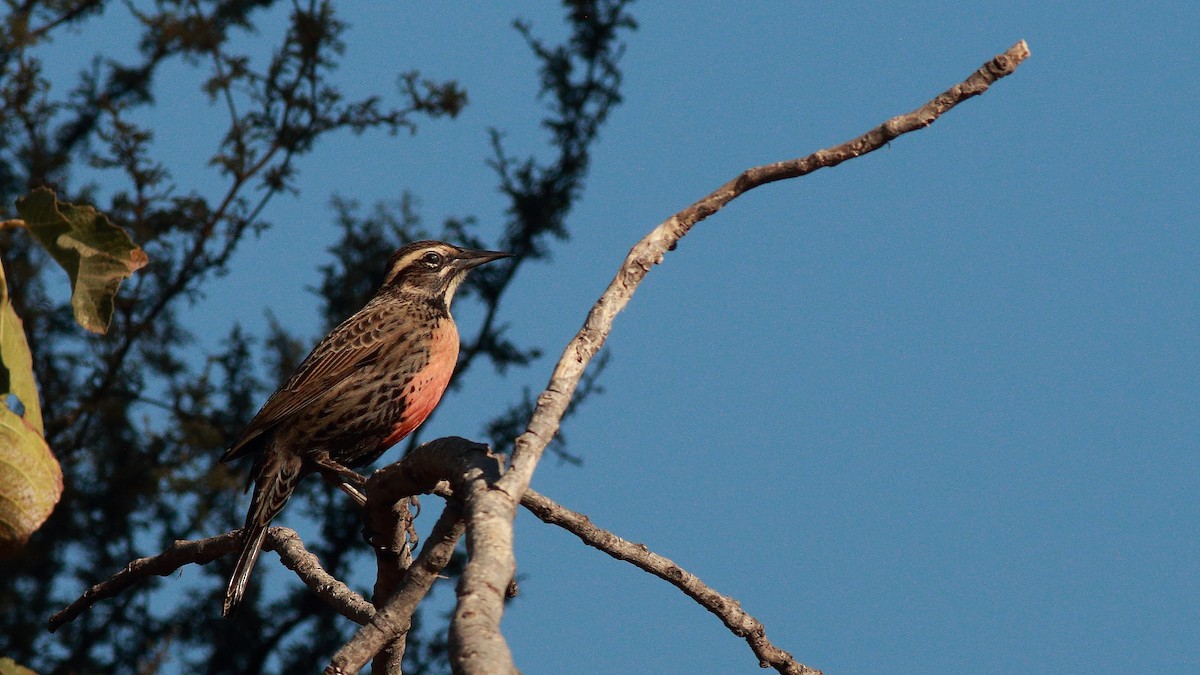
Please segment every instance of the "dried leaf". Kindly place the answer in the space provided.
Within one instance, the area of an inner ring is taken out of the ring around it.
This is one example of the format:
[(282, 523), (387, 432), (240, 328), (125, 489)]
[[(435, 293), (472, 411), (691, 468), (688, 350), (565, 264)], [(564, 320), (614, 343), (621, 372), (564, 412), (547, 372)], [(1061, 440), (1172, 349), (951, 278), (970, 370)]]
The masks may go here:
[(35, 190), (27, 196), (17, 200), (17, 209), (29, 229), (51, 255), (68, 273), (72, 287), (72, 304), (78, 323), (88, 330), (98, 333), (106, 333), (113, 311), (113, 300), (122, 281), (149, 262), (145, 252), (134, 244), (123, 229), (111, 223), (105, 215), (89, 205), (76, 205), (59, 201), (52, 190), (43, 187)]

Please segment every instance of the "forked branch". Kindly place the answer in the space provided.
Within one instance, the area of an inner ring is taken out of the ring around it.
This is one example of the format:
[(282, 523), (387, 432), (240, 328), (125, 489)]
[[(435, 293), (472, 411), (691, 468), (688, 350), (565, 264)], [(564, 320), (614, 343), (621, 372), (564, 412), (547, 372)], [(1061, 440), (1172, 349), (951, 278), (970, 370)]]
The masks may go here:
[(441, 484), (448, 485), (453, 495), (414, 562), (409, 566), (391, 597), (375, 599), (383, 603), (378, 612), (335, 654), (325, 672), (331, 675), (356, 673), (390, 643), (409, 631), (413, 613), (449, 560), (465, 528), (469, 528), (478, 518), (478, 495), (487, 492), (500, 476), (501, 468), (498, 458), (488, 452), (486, 446), (455, 437), (439, 438), (417, 447), (400, 461), (375, 472), (367, 483), (367, 519), (372, 532), (385, 532), (395, 528), (394, 505), (403, 499), (433, 491)]
[[(516, 567), (512, 547), (512, 520), (543, 452), (555, 434), (584, 370), (608, 337), (615, 315), (625, 307), (648, 272), (694, 225), (753, 188), (779, 180), (798, 177), (876, 150), (902, 134), (926, 127), (956, 105), (987, 90), (997, 80), (1012, 73), (1030, 54), (1024, 40), (986, 63), (967, 78), (914, 111), (893, 118), (851, 141), (803, 157), (748, 169), (706, 197), (661, 223), (631, 249), (612, 283), (593, 306), (578, 334), (566, 347), (538, 403), (525, 432), (516, 441), (511, 466), (493, 490), (479, 496), (481, 519), (468, 534), (471, 555), (461, 581), (459, 601), (452, 623), (451, 662), (458, 673), (512, 673), (516, 671), (511, 654), (500, 633), (499, 624), (503, 612), (504, 590)], [(803, 672), (798, 663), (794, 669), (782, 665), (783, 672)]]

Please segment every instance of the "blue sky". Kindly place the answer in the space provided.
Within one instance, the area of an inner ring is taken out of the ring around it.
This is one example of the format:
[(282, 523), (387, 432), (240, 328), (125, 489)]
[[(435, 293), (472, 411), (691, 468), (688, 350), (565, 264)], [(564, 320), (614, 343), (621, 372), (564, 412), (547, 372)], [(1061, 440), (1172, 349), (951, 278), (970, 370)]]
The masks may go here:
[[(634, 5), (641, 28), (628, 39), (623, 103), (602, 133), (584, 196), (551, 263), (527, 268), (502, 310), (513, 337), (547, 352), (536, 366), (501, 379), (480, 368), (428, 424), (424, 436), (481, 435), (481, 425), (526, 387), (541, 390), (559, 353), (632, 244), (656, 224), (749, 166), (795, 157), (841, 142), (929, 99), (1022, 38), (1033, 55), (1017, 72), (924, 130), (837, 168), (753, 191), (697, 227), (644, 283), (611, 334), (604, 395), (590, 401), (564, 429), (582, 468), (543, 461), (533, 487), (626, 538), (642, 542), (741, 602), (776, 644), (827, 673), (1194, 672), (1200, 669), (1200, 533), (1198, 221), (1195, 41), (1200, 5), (1185, 3), (967, 2), (728, 3), (716, 8), (672, 1)], [(499, 232), (503, 206), (488, 169), (487, 126), (503, 129), (514, 152), (541, 144), (532, 59), (508, 21), (522, 15), (544, 36), (562, 35), (552, 3), (445, 3), (346, 3), (349, 52), (341, 76), (349, 92), (372, 93), (401, 70), (460, 80), (472, 100), (459, 121), (424, 124), (417, 136), (340, 136), (301, 162), (301, 194), (274, 202), (264, 216), (278, 225), (242, 249), (239, 262), (189, 317), (205, 342), (215, 345), (235, 321), (261, 328), (268, 307), (302, 335), (315, 333), (318, 302), (305, 292), (334, 237), (328, 200), (333, 192), (368, 203), (412, 190), (428, 220), (475, 214), (483, 232)], [(675, 589), (522, 514), (517, 539), (522, 596), (508, 610), (503, 627), (523, 672), (758, 672), (747, 645)], [(205, 119), (220, 117), (183, 77), (162, 84), (156, 140), (180, 181), (205, 191), (218, 184), (203, 164)], [(457, 312), (464, 335), (477, 317), (466, 303)]]

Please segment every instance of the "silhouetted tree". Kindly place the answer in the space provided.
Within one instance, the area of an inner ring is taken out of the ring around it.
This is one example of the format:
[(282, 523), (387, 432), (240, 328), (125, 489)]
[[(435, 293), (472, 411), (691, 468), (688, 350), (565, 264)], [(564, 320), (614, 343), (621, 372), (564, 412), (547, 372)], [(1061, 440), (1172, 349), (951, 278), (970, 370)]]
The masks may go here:
[[(363, 210), (350, 195), (333, 198), (338, 236), (316, 287), (326, 326), (272, 325), (265, 336), (235, 326), (217, 352), (205, 353), (180, 322), (180, 313), (203, 294), (205, 284), (239, 264), (239, 245), (267, 226), (266, 205), (278, 195), (297, 190), (297, 161), (332, 134), (414, 131), (421, 120), (455, 116), (467, 102), (466, 92), (454, 81), (434, 82), (411, 72), (398, 76), (400, 103), (390, 107), (382, 94), (353, 101), (340, 90), (336, 70), (349, 34), (331, 2), (176, 0), (126, 4), (100, 0), (8, 2), (0, 32), (0, 203), (8, 205), (32, 188), (49, 184), (67, 201), (93, 203), (130, 232), (152, 261), (121, 290), (111, 330), (105, 337), (83, 336), (73, 322), (39, 249), (18, 233), (0, 232), (0, 254), (33, 350), (46, 421), (46, 437), (62, 463), (66, 488), (58, 508), (19, 557), (0, 562), (0, 654), (42, 672), (153, 672), (169, 662), (193, 672), (314, 672), (354, 628), (300, 587), (281, 598), (264, 597), (255, 583), (242, 610), (230, 621), (215, 612), (232, 560), (224, 559), (172, 584), (171, 593), (150, 582), (96, 607), (50, 636), (45, 620), (88, 584), (177, 539), (209, 536), (241, 526), (245, 468), (219, 465), (221, 452), (317, 336), (359, 307), (378, 284), (388, 255), (404, 241), (426, 236), (513, 252), (517, 256), (475, 273), (457, 302), (479, 302), (485, 317), (477, 334), (465, 335), (459, 373), (487, 360), (500, 369), (523, 366), (538, 355), (537, 347), (508, 341), (498, 317), (500, 302), (524, 264), (547, 257), (554, 242), (568, 238), (567, 214), (582, 192), (591, 145), (619, 96), (621, 36), (635, 26), (622, 0), (564, 2), (569, 34), (562, 44), (546, 44), (524, 22), (515, 24), (537, 57), (551, 158), (543, 161), (514, 154), (494, 131), (492, 167), (509, 204), (499, 241), (482, 242), (472, 217), (425, 227), (406, 196)], [(225, 185), (209, 193), (178, 183), (155, 151), (152, 131), (134, 122), (137, 110), (154, 105), (157, 83), (166, 64), (186, 64), (198, 87), (228, 114), (225, 130), (214, 142), (210, 157)], [(140, 26), (137, 57), (126, 62), (99, 52), (74, 84), (46, 81), (42, 67), (53, 35), (128, 11)], [(319, 526), (319, 537), (305, 542), (340, 579), (365, 555), (358, 513), (320, 481), (307, 481), (288, 511), (310, 515)], [(405, 653), (407, 672), (445, 670), (442, 618), (421, 615)], [(491, 441), (501, 448), (515, 437), (529, 397), (495, 413)], [(238, 48), (252, 32), (276, 44), (263, 64)], [(120, 187), (103, 192), (85, 181), (98, 171)], [(287, 13), (287, 30), (271, 36), (266, 18)]]

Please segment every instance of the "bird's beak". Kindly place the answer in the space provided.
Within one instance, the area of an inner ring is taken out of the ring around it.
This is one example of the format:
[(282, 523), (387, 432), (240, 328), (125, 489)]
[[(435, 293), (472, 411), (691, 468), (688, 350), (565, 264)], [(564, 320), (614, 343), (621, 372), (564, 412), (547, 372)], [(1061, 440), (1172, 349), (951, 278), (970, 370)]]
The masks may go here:
[(480, 250), (466, 249), (460, 249), (455, 260), (455, 265), (462, 270), (468, 270), (473, 268), (498, 259), (514, 256), (510, 253)]

